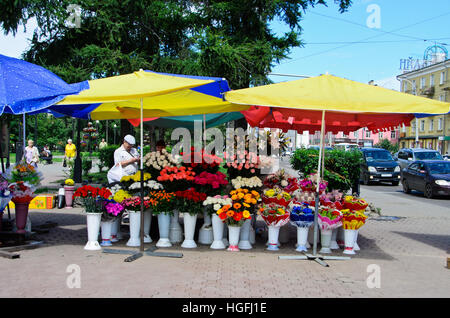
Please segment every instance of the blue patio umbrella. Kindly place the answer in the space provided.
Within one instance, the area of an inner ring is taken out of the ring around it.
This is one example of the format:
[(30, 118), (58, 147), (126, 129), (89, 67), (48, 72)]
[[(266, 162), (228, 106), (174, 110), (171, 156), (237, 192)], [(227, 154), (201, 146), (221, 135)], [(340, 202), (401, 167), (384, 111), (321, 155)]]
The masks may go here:
[(78, 94), (80, 91), (90, 88), (87, 81), (74, 84), (68, 84), (56, 75), (43, 67), (18, 59), (6, 56), (0, 54), (0, 115), (6, 113), (25, 116), (26, 113), (36, 113), (45, 111), (45, 109), (64, 99), (68, 95)]

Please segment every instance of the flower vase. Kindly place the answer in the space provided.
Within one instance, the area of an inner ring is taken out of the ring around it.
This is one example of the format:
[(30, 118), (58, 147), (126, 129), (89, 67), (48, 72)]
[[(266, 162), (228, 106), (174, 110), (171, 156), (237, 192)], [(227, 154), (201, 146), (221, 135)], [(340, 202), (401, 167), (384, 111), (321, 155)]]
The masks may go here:
[(139, 211), (131, 211), (130, 209), (129, 214), (129, 232), (130, 236), (129, 239), (126, 244), (128, 246), (135, 247), (140, 246), (140, 226), (141, 212)]
[(339, 229), (340, 228), (336, 228), (332, 230), (331, 241), (330, 245), (330, 249), (333, 250), (339, 249), (339, 246), (336, 240)]
[(112, 243), (117, 242), (119, 241), (119, 237), (118, 235), (120, 230), (121, 220), (121, 216), (119, 216), (115, 218), (111, 227), (111, 241)]
[(75, 187), (73, 186), (69, 186), (65, 185), (64, 188), (64, 192), (66, 208), (72, 208), (73, 202), (73, 196)]
[(110, 220), (106, 221), (101, 221), (101, 232), (102, 242), (99, 244), (102, 246), (112, 246), (111, 239), (111, 233), (114, 220)]
[(339, 227), (337, 232), (336, 239), (338, 246), (341, 248), (345, 247), (345, 238), (344, 231), (345, 231), (343, 227)]
[(200, 229), (199, 232), (199, 236), (198, 241), (200, 244), (209, 245), (213, 242), (213, 233), (212, 226), (211, 215), (205, 211), (205, 208), (203, 213), (204, 217), (204, 223)]
[(222, 240), (225, 246), (228, 246), (229, 245), (228, 238), (228, 226), (225, 222), (224, 224), (223, 233), (223, 238)]
[(307, 227), (297, 227), (297, 244), (296, 251), (301, 252), (307, 251), (308, 247), (305, 245), (309, 242), (307, 241), (308, 237), (308, 234), (310, 226), (305, 226)]
[(197, 245), (194, 240), (194, 235), (197, 217), (197, 214), (193, 215), (189, 214), (191, 213), (183, 213), (184, 223), (184, 234), (185, 238), (181, 246), (181, 247), (186, 248), (195, 248), (198, 246)]
[(144, 243), (151, 243), (152, 241), (151, 237), (150, 236), (150, 229), (151, 225), (152, 213), (150, 209), (148, 209), (144, 211)]
[(16, 232), (22, 234), (26, 233), (25, 227), (27, 222), (27, 219), (29, 207), (30, 202), (25, 202), (27, 203), (15, 203), (15, 214), (17, 230)]
[(182, 229), (179, 222), (179, 212), (178, 210), (174, 210), (174, 212), (170, 219), (169, 238), (170, 242), (173, 244), (182, 242), (183, 237), (182, 236)]
[(252, 249), (252, 246), (250, 242), (250, 230), (252, 226), (251, 225), (251, 219), (249, 219), (245, 221), (241, 227), (240, 232), (240, 238), (239, 243), (238, 245), (239, 249), (243, 249), (245, 250)]
[(87, 212), (86, 214), (87, 218), (88, 241), (84, 248), (86, 250), (101, 250), (101, 247), (98, 242), (98, 239), (100, 227), (102, 213), (91, 213)]
[(353, 247), (354, 251), (359, 251), (360, 249), (359, 244), (358, 246), (357, 242), (359, 231), (359, 229), (357, 230), (356, 231), (354, 245)]
[(163, 212), (158, 214), (158, 221), (159, 237), (160, 237), (157, 243), (156, 244), (157, 247), (171, 247), (172, 245), (169, 238), (169, 229), (171, 221), (171, 217), (169, 213), (165, 213)]
[(224, 223), (216, 213), (215, 212), (212, 216), (213, 239), (213, 242), (210, 247), (212, 249), (225, 249), (225, 245), (223, 241)]
[(280, 228), (280, 226), (276, 226), (270, 225), (268, 227), (268, 245), (267, 250), (271, 251), (275, 251), (279, 250), (278, 244), (278, 239)]
[(227, 250), (230, 251), (239, 251), (238, 242), (239, 244), (239, 239), (241, 228), (241, 226), (228, 225), (229, 235), (229, 246)]
[(344, 229), (345, 243), (345, 248), (343, 253), (346, 254), (352, 254), (350, 255), (356, 254), (353, 249), (354, 243), (355, 242), (356, 230), (346, 229)]
[(321, 253), (326, 254), (331, 253), (330, 245), (331, 243), (332, 230), (325, 230), (321, 229), (321, 250), (318, 252)]

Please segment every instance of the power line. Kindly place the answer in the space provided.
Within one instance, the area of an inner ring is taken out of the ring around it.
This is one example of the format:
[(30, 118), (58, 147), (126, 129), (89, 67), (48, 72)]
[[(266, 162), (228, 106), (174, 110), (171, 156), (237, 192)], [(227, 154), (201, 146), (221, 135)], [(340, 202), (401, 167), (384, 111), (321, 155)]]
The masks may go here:
[[(385, 35), (385, 32), (382, 33), (384, 34), (380, 34), (365, 38), (357, 41), (353, 41), (346, 44), (335, 47), (324, 51), (311, 54), (306, 56), (291, 60), (280, 64), (283, 65), (288, 64), (298, 60), (305, 59), (311, 57), (320, 55), (345, 47), (352, 45), (357, 44), (360, 42), (365, 41)], [(391, 33), (405, 29), (414, 26), (433, 20), (450, 14), (450, 12), (446, 12), (446, 13), (433, 17), (414, 23), (391, 31), (385, 31)]]
[[(303, 44), (308, 45), (321, 45), (340, 44), (369, 44), (384, 43), (388, 43), (409, 42), (435, 42), (439, 40), (441, 40), (450, 39), (450, 38), (438, 38), (440, 39), (419, 40), (395, 40), (375, 41), (345, 41), (325, 42), (306, 42)], [(439, 43), (442, 45), (450, 45), (450, 44), (444, 43)]]

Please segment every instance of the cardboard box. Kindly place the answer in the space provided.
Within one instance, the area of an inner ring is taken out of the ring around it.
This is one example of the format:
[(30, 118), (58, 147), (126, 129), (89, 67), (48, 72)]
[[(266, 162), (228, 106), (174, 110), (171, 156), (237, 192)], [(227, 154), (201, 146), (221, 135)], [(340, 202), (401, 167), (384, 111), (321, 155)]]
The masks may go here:
[[(37, 196), (30, 202), (29, 209), (51, 209), (55, 208), (56, 196), (53, 194), (41, 194)], [(9, 204), (10, 209), (14, 209), (15, 207), (14, 203), (11, 200)]]

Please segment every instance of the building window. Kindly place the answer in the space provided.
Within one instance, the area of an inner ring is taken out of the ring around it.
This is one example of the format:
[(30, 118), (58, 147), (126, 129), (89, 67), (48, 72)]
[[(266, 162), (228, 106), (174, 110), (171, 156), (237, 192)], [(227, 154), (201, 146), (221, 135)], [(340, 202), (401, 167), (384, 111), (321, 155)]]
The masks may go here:
[(416, 94), (416, 80), (413, 80), (412, 83), (413, 83), (412, 88), (412, 93), (415, 94)]
[(368, 129), (366, 132), (366, 138), (370, 138), (371, 137), (371, 133)]
[(412, 132), (415, 132), (416, 130), (416, 120), (414, 120), (411, 124), (411, 128)]
[(439, 101), (444, 102), (445, 102), (445, 96), (446, 95), (442, 94), (440, 95), (439, 96)]
[(432, 119), (430, 119), (429, 131), (433, 131), (434, 129), (434, 120)]
[(422, 77), (420, 81), (420, 88), (424, 88), (425, 86), (425, 79), (426, 81), (425, 77)]
[(391, 139), (395, 139), (396, 137), (396, 131), (391, 131)]
[(444, 71), (440, 73), (440, 83), (441, 85), (444, 84), (445, 80), (445, 71)]
[(422, 133), (425, 129), (425, 120), (421, 120), (420, 123), (420, 130)]
[(431, 74), (430, 79), (430, 85), (431, 87), (434, 86), (434, 74)]
[(379, 139), (382, 139), (383, 137), (383, 132), (379, 132)]
[(443, 118), (439, 118), (438, 121), (438, 130), (442, 130), (443, 128)]

